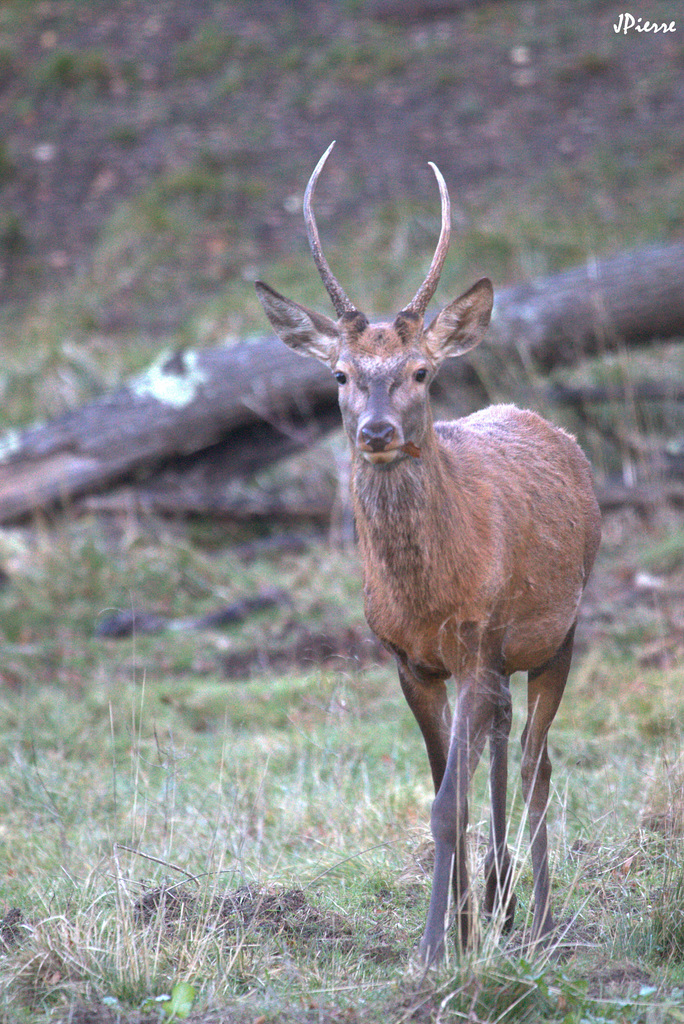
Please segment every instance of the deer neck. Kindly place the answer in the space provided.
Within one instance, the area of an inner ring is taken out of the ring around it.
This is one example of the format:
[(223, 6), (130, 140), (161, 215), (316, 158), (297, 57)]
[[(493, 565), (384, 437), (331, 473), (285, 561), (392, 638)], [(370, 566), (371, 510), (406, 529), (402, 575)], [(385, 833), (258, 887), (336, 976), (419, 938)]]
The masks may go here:
[(354, 452), (352, 466), (352, 490), (357, 528), (365, 566), (379, 569), (385, 579), (394, 580), (398, 588), (414, 594), (429, 590), (436, 565), (442, 564), (448, 549), (450, 561), (454, 559), (454, 544), (459, 532), (455, 527), (454, 518), (459, 519), (458, 510), (454, 508), (454, 468), (431, 426), (420, 443), (420, 456), (416, 458), (409, 456), (387, 466), (373, 466)]

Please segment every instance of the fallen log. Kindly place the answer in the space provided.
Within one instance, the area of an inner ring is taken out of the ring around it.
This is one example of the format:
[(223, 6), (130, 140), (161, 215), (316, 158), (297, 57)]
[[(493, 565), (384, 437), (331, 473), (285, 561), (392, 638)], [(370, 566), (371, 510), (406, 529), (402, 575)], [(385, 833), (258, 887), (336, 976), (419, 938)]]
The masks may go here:
[(544, 396), (547, 403), (554, 405), (569, 405), (581, 410), (586, 406), (631, 402), (644, 404), (668, 402), (682, 403), (684, 399), (684, 386), (677, 381), (667, 380), (641, 380), (632, 382), (628, 385), (614, 384), (572, 386), (565, 383), (557, 382), (545, 389)]
[[(602, 512), (614, 511), (620, 508), (630, 507), (643, 514), (649, 514), (659, 507), (670, 504), (675, 507), (684, 507), (684, 488), (682, 466), (674, 465), (672, 479), (664, 478), (664, 472), (652, 483), (637, 482), (632, 485), (610, 480), (596, 485), (597, 501)], [(335, 511), (334, 498), (321, 495), (314, 503), (296, 505), (271, 498), (226, 502), (215, 514), (221, 519), (239, 524), (259, 522), (268, 523), (279, 522), (290, 528), (302, 521), (322, 525), (329, 524)], [(199, 514), (197, 505), (188, 506), (181, 499), (173, 504), (161, 499), (157, 504), (149, 491), (118, 491), (111, 495), (84, 499), (77, 507), (94, 514), (117, 515), (154, 512), (161, 516), (190, 517)]]
[(614, 511), (621, 508), (630, 507), (642, 514), (647, 515), (659, 507), (670, 504), (676, 507), (684, 507), (684, 484), (676, 482), (663, 481), (652, 484), (638, 484), (631, 486), (615, 483), (609, 483), (597, 487), (597, 499), (602, 512)]
[[(334, 380), (328, 370), (313, 360), (301, 359), (275, 338), (267, 337), (197, 351), (187, 350), (161, 355), (146, 372), (125, 386), (55, 420), (5, 434), (0, 440), (0, 524), (7, 524), (56, 505), (69, 506), (80, 496), (101, 492), (125, 483), (138, 484), (166, 472), (168, 484), (158, 496), (159, 505), (173, 506), (170, 496), (194, 468), (196, 475), (195, 494), (175, 504), (211, 513), (218, 491), (231, 479), (246, 475), (309, 444), (339, 423)], [(533, 365), (546, 371), (614, 348), (650, 344), (653, 340), (684, 336), (684, 242), (622, 254), (536, 282), (498, 290), (488, 341), (474, 358), (447, 361), (436, 384), (436, 392), (461, 399), (465, 409), (483, 405), (488, 399), (475, 366), (489, 365), (484, 377), (491, 381), (500, 370), (508, 377), (505, 392), (509, 397), (516, 367)]]
[(71, 503), (80, 496), (100, 492), (121, 483), (142, 481), (165, 468), (183, 475), (202, 456), (200, 477), (228, 479), (243, 476), (306, 445), (338, 423), (333, 379), (316, 363), (298, 358), (275, 338), (260, 338), (234, 345), (164, 354), (145, 372), (120, 389), (55, 420), (5, 434), (0, 440), (0, 523), (16, 522), (34, 511)]
[(546, 372), (561, 366), (570, 366), (585, 358), (606, 353), (622, 347), (631, 348), (674, 337), (684, 337), (684, 242), (624, 252), (605, 260), (592, 259), (586, 265), (543, 279), (502, 290), (496, 299), (489, 347), (503, 355), (510, 348), (517, 350), (523, 362)]
[(303, 522), (321, 527), (329, 526), (334, 507), (333, 495), (322, 493), (315, 498), (306, 497), (292, 500), (272, 492), (234, 495), (229, 492), (222, 494), (215, 489), (208, 489), (204, 496), (196, 489), (189, 493), (183, 487), (183, 480), (179, 481), (178, 488), (174, 491), (169, 477), (164, 477), (164, 487), (157, 488), (155, 479), (148, 485), (119, 487), (107, 494), (88, 495), (76, 500), (72, 506), (75, 512), (118, 517), (154, 514), (165, 517), (180, 519), (207, 516), (243, 524), (254, 522), (278, 521), (290, 525)]

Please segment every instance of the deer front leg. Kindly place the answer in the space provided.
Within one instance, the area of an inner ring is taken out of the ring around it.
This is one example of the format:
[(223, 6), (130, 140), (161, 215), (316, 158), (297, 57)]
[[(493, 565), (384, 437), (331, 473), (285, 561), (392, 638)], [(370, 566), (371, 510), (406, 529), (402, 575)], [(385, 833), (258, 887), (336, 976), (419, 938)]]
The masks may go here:
[(491, 725), (490, 740), (490, 789), (491, 811), (489, 846), (485, 862), (485, 875), (484, 912), (487, 917), (492, 917), (499, 908), (503, 908), (504, 915), (503, 930), (508, 933), (513, 925), (517, 900), (512, 890), (512, 870), (511, 859), (506, 840), (506, 812), (508, 761), (508, 742), (512, 719), (512, 705), (508, 677), (501, 676), (500, 691)]
[(431, 827), (435, 843), (435, 862), (432, 891), (425, 930), (420, 945), (420, 953), (427, 964), (441, 960), (444, 954), (446, 932), (448, 925), (450, 883), (452, 876), (458, 926), (458, 944), (462, 951), (472, 943), (473, 924), (471, 912), (466, 855), (466, 832), (468, 821), (468, 806), (467, 797), (470, 780), (482, 753), (493, 711), (491, 696), (486, 687), (474, 681), (461, 689), (452, 726), (450, 747), (444, 777), (434, 802), (431, 815)]
[(407, 702), (412, 711), (421, 730), (425, 744), (434, 784), (435, 794), (439, 790), (446, 767), (451, 731), (451, 715), (445, 682), (446, 676), (442, 673), (434, 672), (410, 662), (403, 653), (395, 650), (395, 656), (401, 687)]
[(528, 807), (534, 886), (534, 911), (531, 940), (538, 941), (553, 929), (553, 918), (550, 905), (546, 815), (550, 788), (551, 766), (547, 746), (547, 734), (562, 698), (570, 666), (575, 626), (573, 625), (561, 647), (553, 658), (544, 666), (528, 673), (528, 718), (522, 737), (523, 756), (521, 770), (524, 797)]

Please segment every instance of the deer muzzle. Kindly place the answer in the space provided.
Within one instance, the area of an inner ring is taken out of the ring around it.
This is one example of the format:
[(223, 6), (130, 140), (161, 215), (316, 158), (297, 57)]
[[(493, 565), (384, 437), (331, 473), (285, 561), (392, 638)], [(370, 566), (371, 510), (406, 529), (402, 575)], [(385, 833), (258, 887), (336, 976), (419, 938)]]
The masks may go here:
[(415, 444), (409, 442), (404, 444), (401, 430), (394, 424), (388, 420), (371, 420), (364, 421), (360, 426), (357, 433), (357, 449), (366, 461), (380, 465), (392, 462), (403, 455), (408, 454), (417, 459), (420, 455), (420, 451)]
[(395, 460), (399, 454), (399, 447), (397, 443), (397, 431), (394, 425), (386, 420), (370, 420), (359, 426), (357, 437), (357, 448), (364, 459), (375, 464), (385, 464)]
[(384, 451), (391, 445), (395, 438), (397, 432), (395, 427), (391, 422), (383, 420), (377, 421), (370, 421), (361, 426), (359, 430), (359, 435), (362, 449), (375, 453)]

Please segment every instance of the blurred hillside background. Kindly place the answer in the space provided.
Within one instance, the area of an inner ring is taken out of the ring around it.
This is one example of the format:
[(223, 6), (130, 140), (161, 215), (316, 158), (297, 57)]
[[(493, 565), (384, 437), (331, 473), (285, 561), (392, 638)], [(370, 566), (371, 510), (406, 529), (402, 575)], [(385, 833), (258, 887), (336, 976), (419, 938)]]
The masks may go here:
[[(0, 425), (15, 425), (70, 409), (146, 363), (162, 343), (201, 343), (267, 329), (250, 282), (259, 275), (324, 309), (328, 304), (309, 258), (301, 214), (302, 189), (318, 157), (334, 137), (338, 144), (318, 193), (317, 212), (330, 259), (349, 293), (369, 313), (386, 313), (413, 292), (434, 246), (440, 207), (427, 160), (438, 162), (452, 191), (455, 234), (438, 298), (445, 300), (486, 272), (498, 284), (530, 279), (641, 243), (681, 238), (684, 233), (684, 23), (671, 34), (614, 32), (623, 5), (603, 0), (462, 3), (457, 0), (252, 0), (245, 2), (110, 0), (6, 0), (0, 11), (0, 327), (3, 355), (0, 377)], [(630, 6), (633, 17), (668, 22), (683, 12), (680, 3), (638, 3)]]

